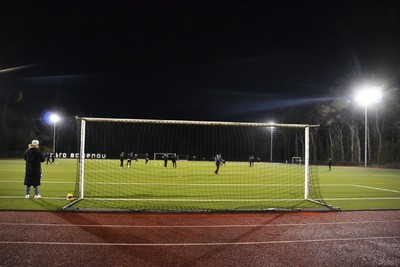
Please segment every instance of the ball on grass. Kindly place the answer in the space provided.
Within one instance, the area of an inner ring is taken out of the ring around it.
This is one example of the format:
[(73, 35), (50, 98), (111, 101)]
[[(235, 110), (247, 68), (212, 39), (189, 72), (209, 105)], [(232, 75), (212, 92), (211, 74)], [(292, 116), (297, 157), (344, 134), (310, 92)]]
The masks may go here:
[(68, 193), (66, 199), (69, 200), (73, 200), (74, 198), (72, 193)]

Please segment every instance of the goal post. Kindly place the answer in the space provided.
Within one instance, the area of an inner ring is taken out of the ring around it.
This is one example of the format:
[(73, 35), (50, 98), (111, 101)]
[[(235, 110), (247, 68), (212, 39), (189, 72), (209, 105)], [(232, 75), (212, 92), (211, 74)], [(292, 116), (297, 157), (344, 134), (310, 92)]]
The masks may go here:
[[(264, 210), (325, 209), (331, 207), (324, 202), (321, 195), (316, 171), (311, 171), (309, 139), (310, 129), (317, 129), (318, 125), (239, 122), (195, 121), (170, 120), (124, 119), (77, 117), (79, 157), (77, 167), (77, 177), (74, 196), (78, 198), (67, 205), (63, 209), (114, 210), (131, 210), (196, 211), (219, 211), (230, 210), (237, 211)], [(138, 155), (153, 155), (153, 159), (139, 162), (130, 168), (126, 168), (125, 158), (119, 156), (134, 153)], [(304, 160), (304, 164), (287, 164), (291, 157), (298, 152)], [(84, 156), (91, 153), (103, 153), (106, 158), (96, 159)], [(268, 161), (272, 145), (274, 145), (274, 164)], [(274, 127), (274, 144), (269, 141), (270, 127)], [(257, 164), (252, 164), (249, 158), (258, 158)], [(164, 153), (168, 155), (166, 163), (163, 158)]]

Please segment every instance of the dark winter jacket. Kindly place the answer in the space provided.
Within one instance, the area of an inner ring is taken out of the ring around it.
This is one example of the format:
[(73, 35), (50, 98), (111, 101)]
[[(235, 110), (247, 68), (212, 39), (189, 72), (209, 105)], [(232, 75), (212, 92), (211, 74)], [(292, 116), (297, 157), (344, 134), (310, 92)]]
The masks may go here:
[(45, 162), (45, 158), (43, 154), (38, 147), (39, 146), (29, 145), (29, 147), (25, 152), (24, 158), (26, 162), (26, 169), (25, 176), (24, 185), (31, 186), (36, 186), (40, 185), (41, 171), (41, 162)]

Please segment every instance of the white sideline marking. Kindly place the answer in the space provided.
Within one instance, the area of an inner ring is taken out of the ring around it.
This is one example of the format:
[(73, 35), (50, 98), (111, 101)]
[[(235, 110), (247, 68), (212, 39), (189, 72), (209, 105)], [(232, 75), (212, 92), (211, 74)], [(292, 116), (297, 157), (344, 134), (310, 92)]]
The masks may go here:
[(234, 186), (243, 187), (262, 187), (262, 186), (266, 187), (270, 187), (274, 186), (279, 187), (279, 186), (284, 187), (296, 187), (294, 186), (304, 187), (304, 184), (225, 184), (209, 183), (205, 184), (199, 183), (192, 184), (194, 183), (152, 183), (130, 182), (87, 182), (87, 184), (94, 184), (109, 185), (107, 184), (114, 185), (152, 185), (173, 186), (229, 186), (236, 187)]
[[(0, 196), (0, 199), (25, 199), (25, 196)], [(43, 197), (43, 195), (41, 199), (45, 199), (62, 200), (66, 200), (66, 197)], [(36, 201), (40, 201), (40, 199), (34, 199), (32, 194), (31, 199)], [(28, 199), (27, 200), (28, 202)]]
[(102, 201), (106, 200), (111, 201), (153, 201), (174, 202), (258, 202), (269, 201), (273, 202), (286, 201), (305, 201), (305, 199), (175, 199), (167, 198), (169, 199), (161, 198), (159, 199), (155, 198), (151, 199), (129, 198), (84, 198), (87, 200), (95, 200)]
[[(216, 186), (249, 187), (273, 187), (271, 186), (280, 187), (278, 186), (285, 187), (304, 187), (304, 184), (228, 184), (206, 183), (208, 184), (202, 183), (155, 183), (135, 182), (86, 182), (86, 184), (90, 184), (111, 185), (147, 185), (152, 186), (156, 185), (167, 186)], [(47, 180), (48, 181), (44, 180), (40, 181), (44, 184), (44, 183), (51, 184), (49, 183), (60, 184), (76, 184), (76, 182), (62, 182)], [(1, 181), (0, 179), (0, 182), (15, 183), (21, 183), (21, 181), (15, 181), (5, 180)]]
[(105, 228), (232, 228), (263, 227), (280, 227), (303, 226), (310, 226), (333, 225), (342, 225), (365, 224), (372, 224), (379, 223), (377, 224), (388, 223), (400, 223), (400, 220), (386, 220), (384, 221), (360, 221), (338, 222), (316, 223), (292, 223), (270, 224), (247, 224), (218, 225), (152, 225), (112, 225), (74, 224), (58, 224), (36, 223), (9, 223), (5, 222), (0, 224), (2, 226), (34, 226), (57, 227), (72, 227)]
[(361, 185), (357, 185), (353, 184), (353, 186), (358, 187), (364, 188), (377, 190), (390, 192), (399, 193), (400, 193), (400, 191), (393, 190), (381, 188), (366, 186)]
[(153, 243), (155, 244), (147, 243), (98, 243), (92, 242), (84, 243), (76, 242), (78, 243), (66, 242), (44, 242), (22, 241), (0, 241), (0, 244), (21, 244), (44, 245), (64, 245), (73, 246), (71, 245), (80, 246), (216, 246), (239, 245), (254, 245), (277, 244), (304, 243), (323, 242), (358, 241), (362, 241), (396, 239), (400, 239), (400, 236), (388, 236), (386, 237), (376, 237), (354, 238), (345, 238), (323, 239), (296, 240), (278, 241), (270, 241), (248, 242), (222, 242), (216, 243), (212, 242), (202, 243)]
[(378, 198), (372, 197), (370, 198), (323, 198), (323, 200), (331, 201), (332, 200), (339, 201), (343, 201), (360, 200), (400, 200), (400, 197), (394, 197), (386, 198), (388, 197), (382, 198)]

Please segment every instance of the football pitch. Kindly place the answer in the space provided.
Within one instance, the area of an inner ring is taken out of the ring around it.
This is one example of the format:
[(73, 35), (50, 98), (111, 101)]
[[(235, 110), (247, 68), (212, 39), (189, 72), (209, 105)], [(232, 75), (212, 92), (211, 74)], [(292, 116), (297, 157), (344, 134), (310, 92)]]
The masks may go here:
[[(327, 166), (317, 166), (317, 170), (321, 194), (324, 201), (329, 205), (345, 210), (396, 209), (400, 209), (400, 170), (356, 167), (339, 167), (333, 166), (332, 171), (328, 171)], [(0, 210), (57, 210), (69, 203), (66, 199), (67, 194), (75, 191), (77, 161), (70, 159), (57, 159), (54, 165), (42, 164), (43, 174), (40, 192), (42, 199), (25, 199), (25, 191), (23, 183), (25, 168), (24, 160), (0, 160)], [(144, 165), (143, 159), (136, 163), (132, 163), (132, 169), (119, 170), (117, 166), (114, 172), (123, 174), (135, 171), (143, 177), (132, 183), (123, 185), (123, 187), (131, 186), (145, 188), (142, 190), (148, 190), (146, 186), (151, 186), (152, 190), (159, 190), (159, 192), (142, 191), (141, 197), (147, 197), (151, 194), (168, 197), (163, 201), (169, 205), (174, 205), (172, 198), (196, 198), (196, 192), (187, 191), (195, 185), (208, 185), (204, 188), (210, 188), (209, 196), (211, 198), (218, 194), (219, 190), (224, 190), (228, 187), (234, 188), (233, 193), (242, 187), (255, 188), (260, 187), (262, 183), (249, 184), (245, 184), (246, 179), (235, 182), (235, 173), (242, 172), (240, 168), (221, 169), (223, 173), (217, 177), (213, 173), (215, 167), (213, 162), (199, 162), (199, 167), (202, 163), (201, 171), (196, 172), (201, 175), (201, 180), (185, 180), (182, 175), (170, 175), (167, 180), (157, 180), (158, 174), (167, 170), (162, 169), (161, 162), (149, 161), (149, 167), (154, 171), (146, 172), (139, 172)], [(185, 174), (184, 164), (179, 163), (177, 170), (168, 169), (169, 173)], [(184, 187), (188, 195), (180, 196), (175, 190), (177, 184), (180, 188)], [(248, 197), (249, 200), (255, 199), (257, 201), (256, 188)], [(109, 197), (113, 198), (113, 191), (103, 191)], [(254, 173), (263, 166), (257, 164), (254, 168)], [(145, 179), (147, 175), (154, 175), (153, 179)], [(104, 180), (104, 183), (113, 183), (113, 180)], [(158, 200), (158, 205), (162, 205), (163, 200)], [(115, 167), (119, 161), (115, 159)], [(247, 198), (247, 196), (241, 196), (241, 198)]]

